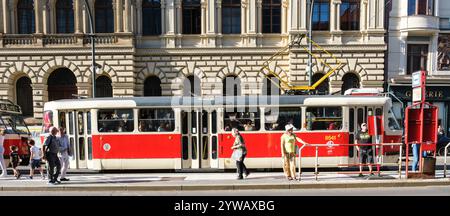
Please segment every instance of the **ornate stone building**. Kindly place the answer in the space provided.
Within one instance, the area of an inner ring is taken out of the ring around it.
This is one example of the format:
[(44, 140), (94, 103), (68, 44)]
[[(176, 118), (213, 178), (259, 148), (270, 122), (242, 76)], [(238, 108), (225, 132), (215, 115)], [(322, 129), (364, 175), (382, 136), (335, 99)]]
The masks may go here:
[[(153, 95), (179, 95), (193, 93), (197, 95), (225, 95), (224, 80), (228, 77), (238, 82), (236, 94), (263, 94), (267, 88), (264, 73), (260, 72), (263, 63), (278, 50), (288, 44), (292, 35), (307, 32), (307, 19), (306, 0), (87, 0), (94, 18), (96, 39), (96, 96), (110, 96), (119, 97)], [(50, 100), (92, 95), (91, 58), (88, 9), (82, 0), (0, 0), (0, 97), (7, 98), (20, 104), (26, 115), (42, 118), (43, 104)], [(323, 84), (319, 93), (336, 93), (354, 86), (383, 88), (384, 78), (384, 59), (386, 50), (384, 18), (385, 0), (315, 0), (312, 19), (314, 40), (343, 62), (344, 66)], [(270, 64), (271, 69), (293, 85), (308, 85), (307, 65), (308, 55), (302, 48), (294, 47)], [(327, 67), (313, 60), (313, 79), (317, 80), (327, 71)]]
[[(449, 89), (450, 85), (449, 50), (450, 22), (450, 1), (442, 0), (399, 0), (392, 3), (389, 19), (390, 25), (389, 25), (388, 82), (390, 88), (402, 102), (404, 106), (411, 104), (412, 98), (412, 90), (411, 85), (412, 73), (422, 69), (427, 71), (427, 101), (439, 106), (439, 122), (445, 130), (446, 135), (450, 135), (450, 119), (449, 115), (450, 107), (450, 93)], [(394, 110), (398, 118), (401, 119), (401, 102), (396, 102)]]

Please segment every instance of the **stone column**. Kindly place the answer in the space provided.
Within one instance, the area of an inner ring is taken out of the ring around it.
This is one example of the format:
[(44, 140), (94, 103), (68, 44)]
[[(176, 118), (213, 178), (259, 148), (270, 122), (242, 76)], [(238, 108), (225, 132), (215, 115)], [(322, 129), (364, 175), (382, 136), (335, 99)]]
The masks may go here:
[(142, 35), (142, 0), (136, 0), (136, 8), (137, 14), (136, 29), (137, 35), (140, 36)]
[(8, 4), (8, 0), (2, 0), (2, 15), (3, 29), (3, 33), (7, 34), (10, 33), (11, 33), (10, 26), (10, 12)]
[(300, 29), (306, 31), (307, 29), (307, 14), (306, 1), (308, 0), (300, 0), (299, 6), (300, 8), (299, 13), (300, 25)]
[[(379, 16), (377, 24), (377, 29), (381, 29), (384, 30), (384, 26), (385, 10), (385, 1), (383, 0), (378, 0), (378, 16)], [(435, 1), (438, 2), (440, 1)], [(437, 4), (436, 2), (435, 4)], [(370, 17), (369, 18), (370, 20)]]
[(171, 48), (175, 47), (175, 36), (177, 29), (177, 19), (175, 6), (176, 4), (175, 0), (165, 0), (165, 16), (164, 18), (165, 22), (161, 23), (165, 26), (164, 28), (162, 46), (167, 48)]
[(302, 1), (296, 0), (290, 0), (289, 6), (290, 4), (289, 10), (290, 12), (288, 16), (289, 24), (290, 24), (289, 27), (288, 31), (291, 32), (296, 32), (300, 30), (300, 19), (301, 21), (300, 15), (301, 17), (300, 10), (301, 7), (300, 2)]
[[(368, 4), (367, 0), (363, 0), (361, 1), (360, 14), (360, 31), (366, 31), (369, 27), (370, 25), (370, 28), (374, 28), (375, 26), (376, 18), (373, 5), (370, 6), (371, 9), (369, 13), (368, 8)], [(376, 0), (372, 0), (370, 4), (374, 4), (375, 1), (378, 1)]]
[(13, 34), (17, 34), (18, 32), (18, 28), (16, 24), (17, 18), (17, 8), (14, 3), (14, 1), (10, 0), (9, 1), (7, 0), (8, 4), (9, 11), (8, 22), (9, 26), (10, 24), (10, 29), (9, 27), (10, 32), (9, 33)]
[[(247, 33), (247, 14), (248, 4), (248, 0), (242, 0), (241, 5), (241, 34), (243, 35)], [(220, 29), (222, 30), (222, 22), (220, 25)], [(219, 32), (222, 33), (222, 31)]]
[(180, 0), (175, 0), (175, 20), (176, 18), (175, 27), (175, 32), (176, 38), (175, 36), (175, 41), (170, 41), (174, 44), (172, 45), (175, 46), (181, 47), (182, 28), (182, 1)]
[(248, 46), (256, 46), (256, 42), (257, 26), (258, 22), (257, 21), (257, 15), (258, 17), (256, 3), (257, 0), (248, 0), (246, 18), (246, 28), (247, 26), (246, 35), (246, 40), (245, 44)]
[(131, 3), (130, 1), (132, 0), (124, 0), (125, 2), (125, 7), (124, 11), (125, 9), (124, 18), (125, 23), (124, 26), (124, 32), (130, 32), (131, 28), (130, 27), (130, 19), (131, 7)]
[[(5, 29), (4, 31), (4, 20), (3, 15), (0, 15), (0, 34), (4, 33)], [(4, 1), (0, 2), (0, 10), (2, 13), (3, 14), (4, 12), (3, 7), (4, 9), (4, 5), (3, 2)]]
[(45, 0), (44, 4), (43, 5), (42, 11), (43, 27), (43, 32), (44, 34), (48, 34), (51, 33), (49, 25), (49, 19), (50, 21), (49, 17), (47, 3), (50, 0)]
[(340, 24), (340, 11), (341, 1), (339, 0), (334, 0), (334, 3), (336, 8), (335, 12), (336, 11), (335, 15), (336, 19), (336, 31), (341, 31)]
[(206, 34), (207, 26), (207, 19), (210, 17), (207, 17), (207, 7), (208, 3), (207, 0), (201, 0), (201, 34), (204, 35)]
[(164, 35), (166, 32), (166, 25), (165, 27), (166, 19), (166, 0), (161, 0), (160, 5), (161, 3), (161, 35)]
[(117, 20), (116, 24), (117, 28), (116, 27), (116, 32), (123, 32), (123, 0), (115, 0), (116, 2), (115, 1), (116, 20)]
[(35, 18), (35, 33), (38, 34), (42, 34), (42, 25), (41, 19), (42, 15), (41, 10), (41, 0), (34, 0), (34, 4)]
[(82, 29), (82, 24), (81, 7), (81, 1), (83, 0), (74, 0), (74, 10), (75, 28), (75, 32), (76, 34), (80, 34)]
[(287, 34), (288, 30), (287, 31), (288, 23), (288, 14), (289, 0), (284, 0), (282, 1), (281, 22), (281, 34), (283, 35)]
[(175, 26), (175, 34), (182, 34), (182, 4), (181, 0), (174, 0), (175, 2), (175, 21), (176, 19)]
[(431, 72), (430, 76), (431, 75), (437, 71), (437, 64), (438, 46), (438, 39), (439, 33), (433, 33), (433, 35), (431, 37), (431, 41), (430, 48), (429, 52), (430, 58), (428, 58), (428, 62), (427, 65), (430, 65), (425, 69)]
[[(222, 35), (222, 0), (216, 0), (216, 9), (217, 17), (216, 15), (217, 20), (216, 25), (217, 23), (217, 31), (216, 33), (220, 35), (221, 33)], [(243, 15), (241, 10), (241, 24), (242, 22), (242, 15)], [(243, 28), (242, 24), (241, 26), (241, 30)], [(242, 3), (241, 4), (242, 6)]]

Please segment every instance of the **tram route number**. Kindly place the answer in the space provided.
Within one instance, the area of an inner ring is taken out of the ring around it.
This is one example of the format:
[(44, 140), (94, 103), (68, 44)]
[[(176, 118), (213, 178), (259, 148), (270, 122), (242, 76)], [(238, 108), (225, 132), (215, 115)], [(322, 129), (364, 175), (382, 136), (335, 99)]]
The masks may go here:
[(240, 200), (230, 201), (218, 201), (217, 203), (199, 202), (188, 202), (184, 200), (179, 201), (181, 202), (176, 202), (174, 206), (174, 211), (194, 211), (198, 212), (205, 213), (209, 210), (222, 211), (275, 211), (275, 205), (274, 201), (245, 201)]

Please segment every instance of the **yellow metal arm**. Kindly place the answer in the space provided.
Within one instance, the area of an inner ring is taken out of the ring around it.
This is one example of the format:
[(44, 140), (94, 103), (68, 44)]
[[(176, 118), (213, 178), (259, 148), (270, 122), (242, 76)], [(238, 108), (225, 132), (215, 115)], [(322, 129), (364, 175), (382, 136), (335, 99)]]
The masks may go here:
[[(342, 66), (342, 63), (329, 52), (323, 48), (304, 34), (298, 34), (293, 36), (293, 37), (289, 44), (278, 51), (267, 60), (263, 64), (261, 71), (269, 80), (279, 88), (285, 90), (312, 90), (316, 89), (319, 85), (329, 77)], [(329, 69), (325, 75), (323, 76), (311, 86), (295, 86), (291, 85), (288, 81), (282, 79), (280, 76), (270, 69), (269, 64), (273, 61), (279, 56), (283, 55), (286, 51), (290, 50), (293, 46), (297, 46), (302, 48), (310, 55), (315, 59), (320, 62), (324, 65)], [(306, 42), (311, 42), (315, 48), (316, 54), (321, 52), (330, 57), (329, 59), (333, 59), (332, 65), (333, 64), (338, 66), (333, 67), (323, 59), (319, 57), (301, 43), (304, 37), (308, 41)], [(270, 74), (277, 78), (280, 82), (280, 84), (269, 78)]]

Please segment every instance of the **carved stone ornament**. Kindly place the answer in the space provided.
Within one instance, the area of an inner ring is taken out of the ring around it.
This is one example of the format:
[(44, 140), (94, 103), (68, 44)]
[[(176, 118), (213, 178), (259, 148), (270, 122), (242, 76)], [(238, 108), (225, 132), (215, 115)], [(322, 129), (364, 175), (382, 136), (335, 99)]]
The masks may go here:
[(289, 0), (284, 0), (282, 1), (282, 5), (284, 8), (288, 8), (289, 6)]
[(438, 40), (438, 58), (437, 60), (438, 70), (450, 70), (450, 48), (449, 44), (450, 40), (450, 34), (440, 34)]
[(248, 0), (242, 0), (241, 3), (241, 7), (243, 8), (247, 8), (248, 4)]

